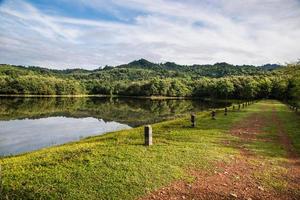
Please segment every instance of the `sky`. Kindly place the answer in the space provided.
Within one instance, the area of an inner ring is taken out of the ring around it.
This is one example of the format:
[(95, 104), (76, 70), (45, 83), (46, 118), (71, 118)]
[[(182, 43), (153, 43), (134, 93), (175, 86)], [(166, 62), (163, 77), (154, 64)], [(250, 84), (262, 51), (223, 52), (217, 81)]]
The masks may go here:
[(143, 0), (0, 0), (0, 63), (24, 65), (33, 65), (58, 69), (77, 68), (93, 69), (107, 65), (114, 66), (142, 58), (158, 63), (170, 61), (180, 64), (212, 64), (218, 62), (225, 62), (238, 65), (243, 64), (260, 65), (268, 63), (275, 63), (282, 64), (297, 61), (300, 57), (300, 0)]

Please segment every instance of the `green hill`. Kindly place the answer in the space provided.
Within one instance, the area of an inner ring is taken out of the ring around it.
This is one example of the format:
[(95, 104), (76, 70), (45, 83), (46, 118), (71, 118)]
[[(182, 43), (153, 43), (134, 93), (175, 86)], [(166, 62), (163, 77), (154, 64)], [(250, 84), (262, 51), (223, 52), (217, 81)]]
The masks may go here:
[(226, 63), (218, 63), (211, 65), (180, 65), (171, 62), (161, 63), (153, 63), (144, 59), (140, 59), (129, 63), (113, 67), (107, 66), (93, 70), (77, 69), (56, 70), (32, 66), (27, 67), (23, 66), (6, 65), (4, 64), (0, 65), (0, 94), (4, 94), (9, 95), (14, 94), (27, 95), (25, 94), (42, 95), (62, 95), (95, 94), (135, 96), (165, 96), (180, 97), (225, 98), (245, 99), (258, 98), (273, 98), (289, 100), (294, 99), (299, 99), (299, 64), (285, 66), (281, 66), (274, 64), (269, 64), (261, 66), (243, 65), (239, 66)]

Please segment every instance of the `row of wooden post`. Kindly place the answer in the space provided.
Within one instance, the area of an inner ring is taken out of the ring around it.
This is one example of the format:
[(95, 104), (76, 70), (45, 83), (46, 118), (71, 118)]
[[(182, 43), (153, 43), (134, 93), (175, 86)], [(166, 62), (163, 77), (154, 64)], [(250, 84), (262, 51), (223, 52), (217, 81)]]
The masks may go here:
[[(147, 146), (151, 146), (153, 144), (152, 135), (152, 129), (151, 125), (146, 125), (144, 128), (145, 145)], [(238, 110), (240, 110), (242, 106), (242, 108), (244, 108), (255, 103), (252, 101), (248, 102), (246, 102), (242, 104), (238, 104)], [(196, 127), (196, 116), (195, 114), (191, 114), (191, 125), (192, 127)], [(216, 120), (216, 112), (214, 109), (211, 113), (211, 116), (213, 120)], [(224, 109), (224, 115), (227, 116), (228, 114), (228, 109), (226, 106)], [(235, 110), (235, 105), (233, 105), (232, 108), (232, 110)]]
[[(242, 104), (238, 104), (237, 109), (238, 110), (240, 110), (242, 106), (242, 108), (244, 108), (254, 103), (255, 102), (250, 101), (252, 102), (246, 102)], [(216, 118), (215, 119), (216, 113), (217, 112), (213, 110), (211, 113), (211, 116), (214, 121)], [(228, 109), (226, 106), (224, 109), (224, 114), (226, 117), (228, 113)], [(232, 110), (235, 110), (235, 105), (233, 105), (232, 108)]]

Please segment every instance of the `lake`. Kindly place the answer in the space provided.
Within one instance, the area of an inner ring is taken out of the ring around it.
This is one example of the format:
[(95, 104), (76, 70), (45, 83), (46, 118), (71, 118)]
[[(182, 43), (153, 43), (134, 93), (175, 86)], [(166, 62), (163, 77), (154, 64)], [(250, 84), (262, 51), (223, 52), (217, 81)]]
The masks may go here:
[(30, 97), (25, 98), (19, 97), (0, 97), (0, 155), (14, 155), (35, 150), (46, 147), (79, 140), (84, 137), (99, 135), (114, 131), (121, 130), (162, 121), (187, 114), (193, 112), (197, 112), (213, 108), (228, 106), (231, 103), (219, 102), (213, 102), (197, 100), (177, 100), (173, 99), (161, 100), (140, 99), (128, 98), (112, 98), (90, 97), (74, 98), (66, 97), (62, 98)]

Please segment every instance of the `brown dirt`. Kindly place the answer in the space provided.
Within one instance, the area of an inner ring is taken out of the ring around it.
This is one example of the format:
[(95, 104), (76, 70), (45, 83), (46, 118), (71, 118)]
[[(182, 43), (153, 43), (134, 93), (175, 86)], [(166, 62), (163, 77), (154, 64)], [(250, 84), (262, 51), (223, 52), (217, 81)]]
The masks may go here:
[[(249, 140), (262, 140), (256, 137), (256, 136), (262, 132), (263, 127), (267, 124), (269, 119), (259, 114), (253, 114), (246, 119), (237, 124), (231, 129), (230, 133), (241, 138), (241, 142), (237, 144), (233, 144), (240, 150), (240, 155), (236, 156), (230, 163), (218, 163), (214, 168), (213, 172), (192, 170), (189, 171), (190, 175), (196, 178), (193, 183), (189, 183), (182, 181), (177, 181), (173, 183), (168, 187), (162, 188), (141, 199), (142, 200), (192, 199), (246, 199), (250, 200), (261, 199), (300, 199), (300, 196), (296, 196), (293, 192), (296, 188), (300, 192), (300, 166), (298, 157), (292, 150), (291, 142), (286, 134), (283, 130), (280, 120), (274, 111), (272, 119), (272, 122), (278, 124), (278, 129), (280, 132), (280, 141), (289, 154), (288, 164), (287, 162), (285, 166), (290, 172), (284, 178), (289, 181), (288, 191), (277, 191), (271, 188), (264, 188), (256, 177), (254, 173), (264, 169), (268, 169), (268, 167), (263, 160), (248, 150), (242, 145)], [(250, 162), (254, 160), (262, 162)]]

